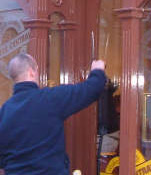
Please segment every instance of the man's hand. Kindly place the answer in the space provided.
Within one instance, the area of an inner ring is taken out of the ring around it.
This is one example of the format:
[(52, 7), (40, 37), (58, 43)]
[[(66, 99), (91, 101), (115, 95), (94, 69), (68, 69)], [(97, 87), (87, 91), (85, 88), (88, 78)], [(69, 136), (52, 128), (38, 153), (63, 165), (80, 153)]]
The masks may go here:
[(105, 68), (105, 64), (104, 61), (100, 60), (95, 60), (97, 61), (93, 61), (91, 67), (91, 71), (96, 69), (103, 70), (103, 72)]

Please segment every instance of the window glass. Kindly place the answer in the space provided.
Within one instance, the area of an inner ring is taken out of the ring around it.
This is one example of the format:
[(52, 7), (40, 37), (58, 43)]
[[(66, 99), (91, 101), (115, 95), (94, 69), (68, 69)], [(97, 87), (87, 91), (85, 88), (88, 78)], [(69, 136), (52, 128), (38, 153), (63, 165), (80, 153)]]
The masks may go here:
[[(136, 174), (151, 174), (151, 123), (151, 10), (150, 13), (151, 7), (151, 1), (149, 1), (145, 6), (145, 16), (142, 21), (141, 24), (141, 52), (139, 72), (139, 80), (138, 78), (139, 84), (139, 108), (138, 129), (138, 143), (137, 147), (140, 154), (136, 154), (136, 161), (137, 159), (136, 166), (137, 164), (136, 170)], [(141, 159), (139, 158), (142, 157)]]
[(0, 7), (0, 106), (9, 98), (12, 92), (12, 83), (8, 76), (7, 67), (8, 62), (17, 54), (23, 52), (27, 52), (27, 48), (29, 40), (30, 30), (27, 29), (26, 30), (22, 21), (26, 16), (23, 11), (20, 7), (16, 2), (11, 2), (7, 0), (4, 1), (2, 0)]
[[(99, 59), (106, 61), (106, 73), (108, 78), (108, 82), (105, 91), (102, 96), (99, 105), (99, 118), (100, 120), (98, 128), (98, 166), (98, 170), (103, 174), (112, 174), (119, 175), (119, 150), (120, 118), (120, 86), (122, 66), (121, 59), (122, 48), (121, 47), (122, 42), (121, 37), (121, 26), (120, 21), (116, 15), (114, 10), (121, 7), (121, 0), (102, 0), (100, 9), (99, 28)], [(116, 165), (114, 164), (116, 159)]]

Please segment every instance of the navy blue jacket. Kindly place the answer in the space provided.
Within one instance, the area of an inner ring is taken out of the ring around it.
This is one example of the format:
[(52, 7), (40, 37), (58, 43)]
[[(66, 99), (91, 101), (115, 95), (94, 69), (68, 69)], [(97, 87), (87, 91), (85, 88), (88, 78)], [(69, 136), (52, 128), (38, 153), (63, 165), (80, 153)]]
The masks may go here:
[(65, 151), (64, 136), (64, 120), (71, 115), (77, 112), (86, 107), (99, 98), (101, 92), (104, 88), (105, 83), (106, 79), (103, 71), (99, 70), (93, 70), (90, 74), (87, 80), (81, 83), (73, 85), (62, 85), (57, 87), (51, 88), (46, 87), (46, 88), (41, 89), (33, 82), (25, 82), (17, 83), (14, 87), (14, 91), (13, 95), (2, 107), (0, 111), (0, 161), (1, 165), (5, 170), (7, 175), (69, 175), (69, 163), (68, 158)]

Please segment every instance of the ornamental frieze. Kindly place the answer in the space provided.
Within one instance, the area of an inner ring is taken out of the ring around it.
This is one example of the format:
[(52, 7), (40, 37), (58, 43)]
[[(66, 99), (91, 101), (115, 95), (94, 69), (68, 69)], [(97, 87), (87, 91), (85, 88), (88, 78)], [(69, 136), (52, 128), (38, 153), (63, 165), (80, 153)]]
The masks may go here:
[(61, 6), (63, 4), (63, 0), (52, 0), (52, 3), (56, 6)]

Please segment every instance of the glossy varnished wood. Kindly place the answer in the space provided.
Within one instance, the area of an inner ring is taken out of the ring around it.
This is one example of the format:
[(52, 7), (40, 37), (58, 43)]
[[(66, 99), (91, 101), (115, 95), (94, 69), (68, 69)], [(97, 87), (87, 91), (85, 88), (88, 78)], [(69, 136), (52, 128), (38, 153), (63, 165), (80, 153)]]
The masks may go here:
[[(122, 72), (121, 95), (121, 114), (120, 119), (121, 117), (120, 134), (120, 175), (134, 175), (135, 173), (135, 167), (137, 143), (137, 136), (138, 106), (138, 73), (139, 69), (140, 49), (140, 25), (141, 19), (143, 15), (141, 10), (133, 7), (127, 8), (127, 5), (125, 4), (126, 6), (119, 10), (120, 18), (121, 16), (122, 28), (122, 38), (123, 42), (122, 49), (123, 47), (122, 62)], [(130, 1), (132, 2), (125, 2), (130, 5), (133, 5), (137, 3), (135, 2)]]

